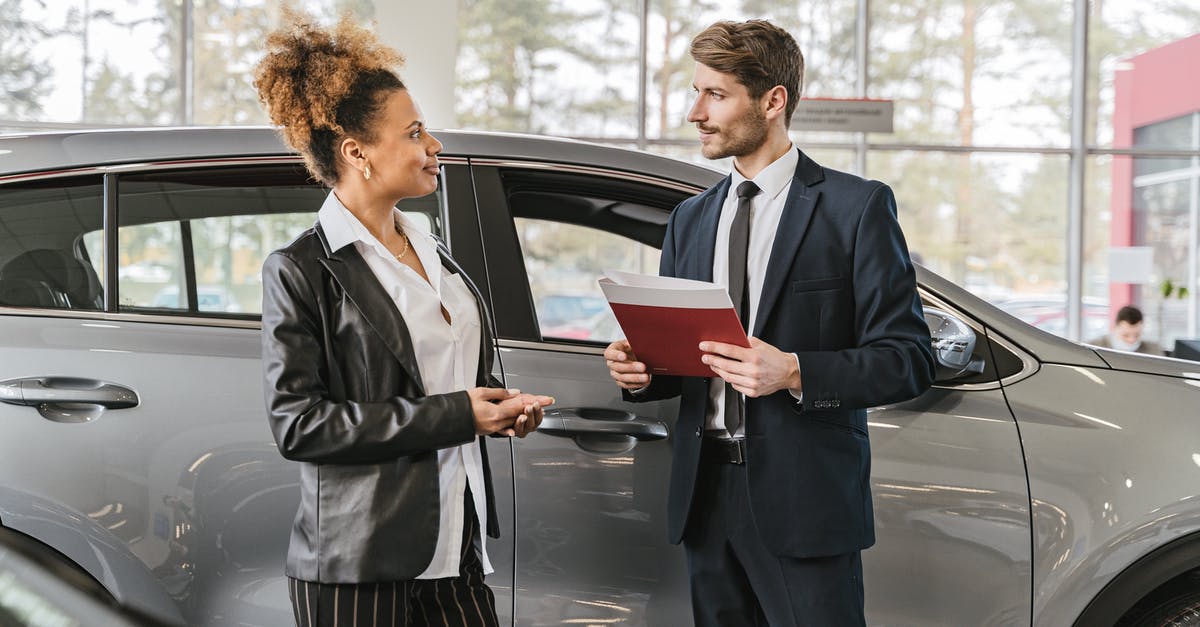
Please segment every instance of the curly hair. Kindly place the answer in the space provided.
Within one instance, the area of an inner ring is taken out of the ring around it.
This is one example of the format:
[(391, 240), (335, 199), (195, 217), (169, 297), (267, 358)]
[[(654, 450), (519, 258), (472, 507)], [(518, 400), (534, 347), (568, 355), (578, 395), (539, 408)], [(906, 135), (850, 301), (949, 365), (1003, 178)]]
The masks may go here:
[(406, 87), (392, 68), (403, 65), (404, 57), (396, 51), (380, 43), (373, 32), (354, 23), (347, 12), (333, 28), (322, 28), (306, 13), (284, 8), (282, 26), (268, 35), (266, 42), (267, 53), (254, 69), (254, 84), (272, 122), (279, 127), (286, 144), (301, 154), (310, 173), (330, 188), (338, 181), (337, 148), (343, 138), (353, 136), (367, 143), (376, 141), (375, 125), (388, 95)]
[(798, 44), (787, 31), (765, 20), (750, 20), (743, 22), (720, 21), (713, 24), (696, 36), (691, 43), (690, 53), (694, 60), (719, 72), (733, 74), (742, 85), (746, 86), (751, 96), (756, 99), (777, 85), (782, 85), (787, 90), (787, 101), (785, 109), (785, 123), (789, 126), (803, 87), (804, 59)]

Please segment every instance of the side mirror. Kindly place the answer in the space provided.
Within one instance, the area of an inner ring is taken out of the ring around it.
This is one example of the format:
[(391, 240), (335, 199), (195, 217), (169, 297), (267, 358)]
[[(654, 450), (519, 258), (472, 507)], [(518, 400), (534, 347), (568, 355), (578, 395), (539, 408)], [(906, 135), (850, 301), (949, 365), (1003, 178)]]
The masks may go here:
[(984, 371), (984, 359), (973, 357), (976, 343), (976, 334), (966, 323), (956, 316), (944, 310), (925, 306), (922, 311), (930, 331), (937, 370), (936, 381), (941, 382), (950, 381), (966, 374), (977, 374)]

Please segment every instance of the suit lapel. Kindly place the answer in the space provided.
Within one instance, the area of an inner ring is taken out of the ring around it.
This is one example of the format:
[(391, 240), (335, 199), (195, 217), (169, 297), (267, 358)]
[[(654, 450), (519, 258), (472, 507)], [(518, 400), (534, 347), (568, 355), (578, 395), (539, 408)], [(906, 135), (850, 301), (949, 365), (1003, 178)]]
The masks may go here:
[(697, 232), (699, 246), (696, 248), (698, 254), (695, 261), (698, 265), (687, 278), (706, 281), (713, 281), (712, 271), (718, 226), (721, 210), (731, 184), (731, 177), (727, 176), (717, 187), (704, 204), (699, 217)]
[(412, 342), (408, 327), (391, 299), (353, 245), (347, 245), (335, 252), (330, 251), (323, 229), (319, 224), (315, 228), (325, 248), (326, 257), (320, 260), (341, 287), (346, 296), (355, 306), (363, 317), (415, 382), (422, 396), (426, 393), (412, 346)]
[(801, 151), (795, 174), (791, 182), (781, 218), (774, 239), (756, 314), (753, 335), (759, 337), (767, 322), (780, 292), (789, 274), (798, 249), (803, 241), (821, 193), (812, 187), (823, 180), (823, 172), (820, 166), (811, 160)]

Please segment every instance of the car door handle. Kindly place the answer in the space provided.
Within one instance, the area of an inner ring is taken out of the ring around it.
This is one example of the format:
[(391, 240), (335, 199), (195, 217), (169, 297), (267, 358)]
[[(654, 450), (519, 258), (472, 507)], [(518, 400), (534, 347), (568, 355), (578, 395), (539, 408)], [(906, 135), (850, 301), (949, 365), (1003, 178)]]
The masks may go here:
[(104, 410), (136, 407), (140, 402), (137, 393), (125, 386), (92, 379), (69, 377), (48, 376), (44, 377), (30, 377), (0, 381), (0, 402), (17, 405), (37, 407), (43, 417), (60, 422), (87, 422), (99, 416)]
[(570, 437), (593, 435), (608, 435), (629, 436), (641, 441), (667, 439), (669, 432), (667, 426), (661, 421), (641, 417), (626, 411), (598, 408), (565, 408), (547, 410), (537, 432), (548, 435)]

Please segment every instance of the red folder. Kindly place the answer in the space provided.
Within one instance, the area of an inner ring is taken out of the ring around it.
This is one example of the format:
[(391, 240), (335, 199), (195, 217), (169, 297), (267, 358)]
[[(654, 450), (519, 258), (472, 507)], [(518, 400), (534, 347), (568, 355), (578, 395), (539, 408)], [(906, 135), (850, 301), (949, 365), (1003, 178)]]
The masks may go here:
[(620, 326), (638, 359), (646, 364), (651, 373), (703, 377), (716, 376), (701, 360), (702, 354), (697, 345), (702, 341), (714, 341), (749, 347), (749, 341), (725, 288), (709, 282), (609, 271), (599, 283)]

